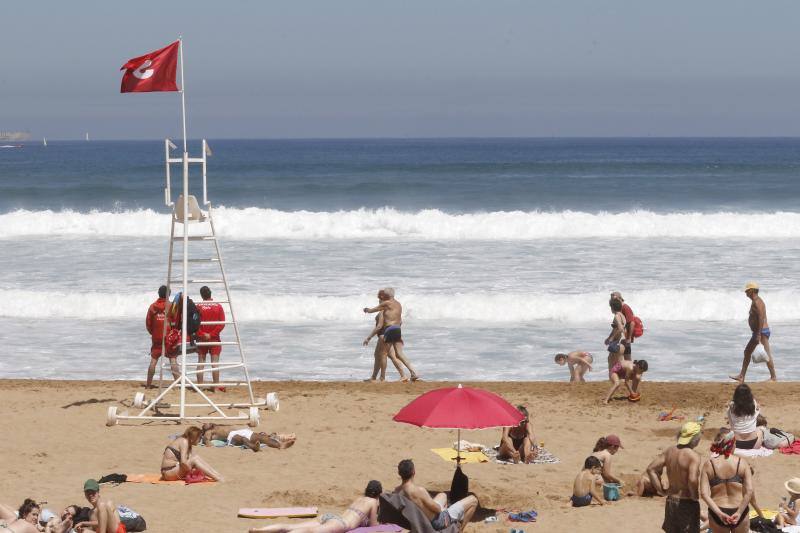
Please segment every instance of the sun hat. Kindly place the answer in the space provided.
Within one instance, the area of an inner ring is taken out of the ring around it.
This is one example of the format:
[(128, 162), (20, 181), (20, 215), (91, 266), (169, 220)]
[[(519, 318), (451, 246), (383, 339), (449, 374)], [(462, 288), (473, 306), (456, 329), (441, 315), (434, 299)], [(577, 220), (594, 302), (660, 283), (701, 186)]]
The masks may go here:
[(624, 449), (624, 447), (621, 442), (619, 437), (613, 434), (606, 436), (606, 441), (609, 445), (616, 446), (617, 446)]
[(793, 494), (800, 494), (800, 478), (793, 478), (787, 481), (786, 481), (784, 485), (787, 491)]
[(89, 491), (99, 492), (100, 488), (99, 484), (96, 480), (92, 479), (88, 479), (84, 484), (84, 492)]
[(745, 285), (744, 292), (745, 290), (745, 292), (752, 289), (758, 290), (760, 288), (759, 287), (758, 283), (751, 281)]
[(699, 423), (690, 421), (683, 424), (680, 431), (680, 435), (677, 441), (679, 445), (684, 445), (689, 444), (694, 437), (702, 431), (702, 427)]

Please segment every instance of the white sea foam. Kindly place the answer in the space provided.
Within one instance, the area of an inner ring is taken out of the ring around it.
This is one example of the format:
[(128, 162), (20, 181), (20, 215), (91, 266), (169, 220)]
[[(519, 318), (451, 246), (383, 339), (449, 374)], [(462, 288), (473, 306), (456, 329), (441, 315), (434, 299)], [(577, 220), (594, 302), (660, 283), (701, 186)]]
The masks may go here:
[[(686, 238), (787, 239), (800, 237), (800, 212), (744, 213), (721, 212), (713, 213), (657, 213), (649, 211), (634, 211), (619, 213), (594, 213), (570, 211), (548, 212), (503, 211), (482, 213), (452, 214), (434, 209), (411, 212), (403, 212), (390, 208), (327, 212), (295, 211), (291, 212), (260, 208), (215, 208), (216, 227), (223, 237), (234, 239), (382, 239), (395, 238), (413, 240), (523, 240), (601, 238)], [(162, 237), (169, 232), (169, 215), (148, 209), (116, 212), (41, 211), (18, 210), (0, 214), (0, 238), (59, 236)]]
[[(410, 321), (473, 321), (485, 324), (523, 323), (545, 320), (573, 323), (610, 321), (611, 317), (607, 304), (608, 293), (604, 291), (579, 294), (546, 294), (464, 293), (449, 295), (425, 294), (403, 294), (406, 319)], [(82, 293), (44, 292), (21, 290), (8, 290), (3, 292), (6, 305), (0, 307), (0, 317), (29, 318), (69, 318), (88, 320), (143, 318), (152, 297), (151, 293), (114, 294), (86, 292)], [(240, 320), (307, 324), (336, 322), (362, 324), (368, 321), (360, 310), (374, 301), (374, 295), (337, 296), (246, 294), (235, 294), (236, 312)], [(645, 321), (737, 321), (746, 320), (749, 304), (742, 293), (691, 289), (681, 290), (662, 289), (627, 293), (626, 297), (638, 315)], [(796, 305), (800, 291), (785, 290), (765, 293), (771, 321), (800, 320), (800, 307)]]

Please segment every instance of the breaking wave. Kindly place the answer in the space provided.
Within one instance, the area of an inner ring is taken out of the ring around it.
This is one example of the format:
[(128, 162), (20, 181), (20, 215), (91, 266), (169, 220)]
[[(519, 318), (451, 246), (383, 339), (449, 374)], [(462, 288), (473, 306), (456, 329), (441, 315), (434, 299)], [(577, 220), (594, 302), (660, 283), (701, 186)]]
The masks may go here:
[[(607, 305), (608, 291), (579, 294), (519, 294), (482, 292), (447, 294), (400, 294), (407, 321), (473, 321), (487, 324), (520, 323), (548, 320), (570, 323), (609, 321), (610, 315)], [(147, 307), (152, 300), (152, 293), (117, 294), (101, 292), (72, 293), (19, 290), (8, 290), (3, 292), (6, 304), (0, 308), (0, 316), (19, 318), (69, 318), (83, 320), (131, 319), (143, 320)], [(375, 300), (372, 294), (345, 296), (279, 295), (233, 292), (237, 316), (241, 321), (267, 321), (283, 323), (304, 323), (337, 322), (369, 325), (372, 321), (364, 316), (362, 308)], [(646, 321), (746, 321), (749, 305), (740, 291), (684, 290), (661, 289), (625, 293), (636, 314)], [(786, 290), (766, 293), (770, 321), (785, 321), (800, 320), (799, 291)]]
[[(404, 212), (389, 208), (327, 212), (287, 211), (259, 208), (231, 208), (219, 207), (214, 209), (216, 228), (222, 237), (232, 239), (381, 239), (434, 240), (521, 240), (603, 238), (680, 238), (755, 239), (759, 238), (784, 239), (800, 237), (800, 212), (745, 213), (721, 212), (713, 213), (658, 213), (643, 210), (618, 213), (593, 213), (574, 211), (543, 212), (503, 211), (480, 213), (454, 214), (434, 209)], [(163, 237), (169, 232), (169, 215), (148, 209), (115, 212), (103, 211), (80, 212), (71, 210), (53, 211), (17, 210), (0, 214), (0, 238), (64, 236)]]

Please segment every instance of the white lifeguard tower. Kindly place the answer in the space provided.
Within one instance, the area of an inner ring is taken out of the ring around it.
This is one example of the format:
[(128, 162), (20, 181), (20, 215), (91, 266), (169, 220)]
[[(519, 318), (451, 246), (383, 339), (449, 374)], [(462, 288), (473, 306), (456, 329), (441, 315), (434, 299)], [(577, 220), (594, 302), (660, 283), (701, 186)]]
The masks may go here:
[[(114, 425), (120, 420), (229, 421), (242, 420), (255, 427), (260, 421), (259, 408), (277, 410), (279, 406), (277, 395), (269, 392), (263, 400), (257, 401), (254, 396), (219, 244), (212, 213), (212, 207), (207, 195), (207, 157), (210, 152), (206, 140), (202, 139), (202, 157), (190, 158), (185, 150), (182, 157), (171, 157), (170, 150), (178, 148), (169, 139), (165, 139), (165, 159), (166, 185), (164, 191), (165, 205), (172, 209), (166, 284), (169, 290), (176, 288), (182, 292), (181, 308), (185, 310), (190, 287), (197, 289), (201, 285), (218, 285), (224, 290), (224, 298), (213, 301), (225, 307), (226, 321), (201, 321), (201, 325), (231, 325), (235, 341), (197, 341), (193, 343), (183, 334), (187, 329), (187, 313), (182, 312), (181, 338), (179, 358), (180, 375), (164, 387), (164, 369), (171, 373), (171, 364), (165, 356), (160, 359), (159, 392), (152, 400), (147, 400), (143, 391), (134, 396), (133, 407), (142, 410), (137, 414), (118, 413), (117, 406), (109, 406), (107, 414), (107, 425)], [(238, 353), (238, 360), (214, 363), (187, 362), (187, 354), (196, 351), (196, 347), (235, 346)], [(247, 392), (247, 401), (225, 403), (217, 401), (206, 394), (205, 387), (245, 387)], [(203, 210), (194, 195), (189, 195), (189, 166), (193, 164), (201, 165)], [(227, 378), (232, 373), (240, 375), (240, 379), (196, 384), (196, 374), (210, 370), (224, 371)], [(183, 192), (176, 201), (172, 202), (171, 164), (183, 164)], [(215, 272), (209, 274), (208, 269), (197, 277), (189, 275), (190, 264), (201, 270), (203, 265), (214, 267)], [(201, 256), (189, 256), (190, 242), (206, 245)], [(187, 391), (198, 393), (200, 402), (188, 403), (186, 397)], [(174, 279), (175, 263), (181, 263), (182, 276)], [(175, 258), (175, 244), (181, 248), (179, 258)], [(166, 401), (176, 393), (180, 394), (177, 401)], [(162, 354), (166, 353), (165, 341), (162, 341)], [(225, 412), (234, 409), (235, 413)]]

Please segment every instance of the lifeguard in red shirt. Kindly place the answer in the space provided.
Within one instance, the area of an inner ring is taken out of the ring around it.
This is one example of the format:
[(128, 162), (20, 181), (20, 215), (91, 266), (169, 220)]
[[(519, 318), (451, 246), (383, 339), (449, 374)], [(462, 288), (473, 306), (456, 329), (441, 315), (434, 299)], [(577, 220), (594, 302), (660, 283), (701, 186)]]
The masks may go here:
[[(158, 288), (158, 299), (149, 306), (146, 318), (146, 328), (151, 337), (150, 362), (147, 375), (146, 388), (153, 388), (152, 382), (156, 368), (157, 362), (162, 354), (162, 345), (164, 337), (169, 330), (170, 327), (164, 328), (168, 291), (167, 286), (163, 285)], [(180, 375), (177, 365), (176, 359), (176, 355), (168, 352), (167, 356), (170, 360), (173, 376), (176, 380)]]
[[(221, 305), (212, 301), (211, 296), (211, 290), (206, 285), (200, 288), (200, 292), (203, 302), (195, 304), (200, 314), (201, 324), (197, 334), (198, 341), (203, 342), (220, 342), (220, 333), (224, 328), (224, 324), (217, 324), (205, 325), (207, 321), (221, 322), (225, 322), (225, 314)], [(211, 363), (218, 363), (221, 352), (221, 346), (198, 346), (197, 350), (198, 354), (198, 362), (202, 365), (198, 367), (197, 382), (203, 384), (204, 375), (203, 371), (206, 358), (206, 354), (211, 353)], [(212, 371), (213, 383), (220, 383), (220, 372), (217, 367), (213, 367)], [(224, 387), (219, 387), (220, 390), (225, 391)]]

